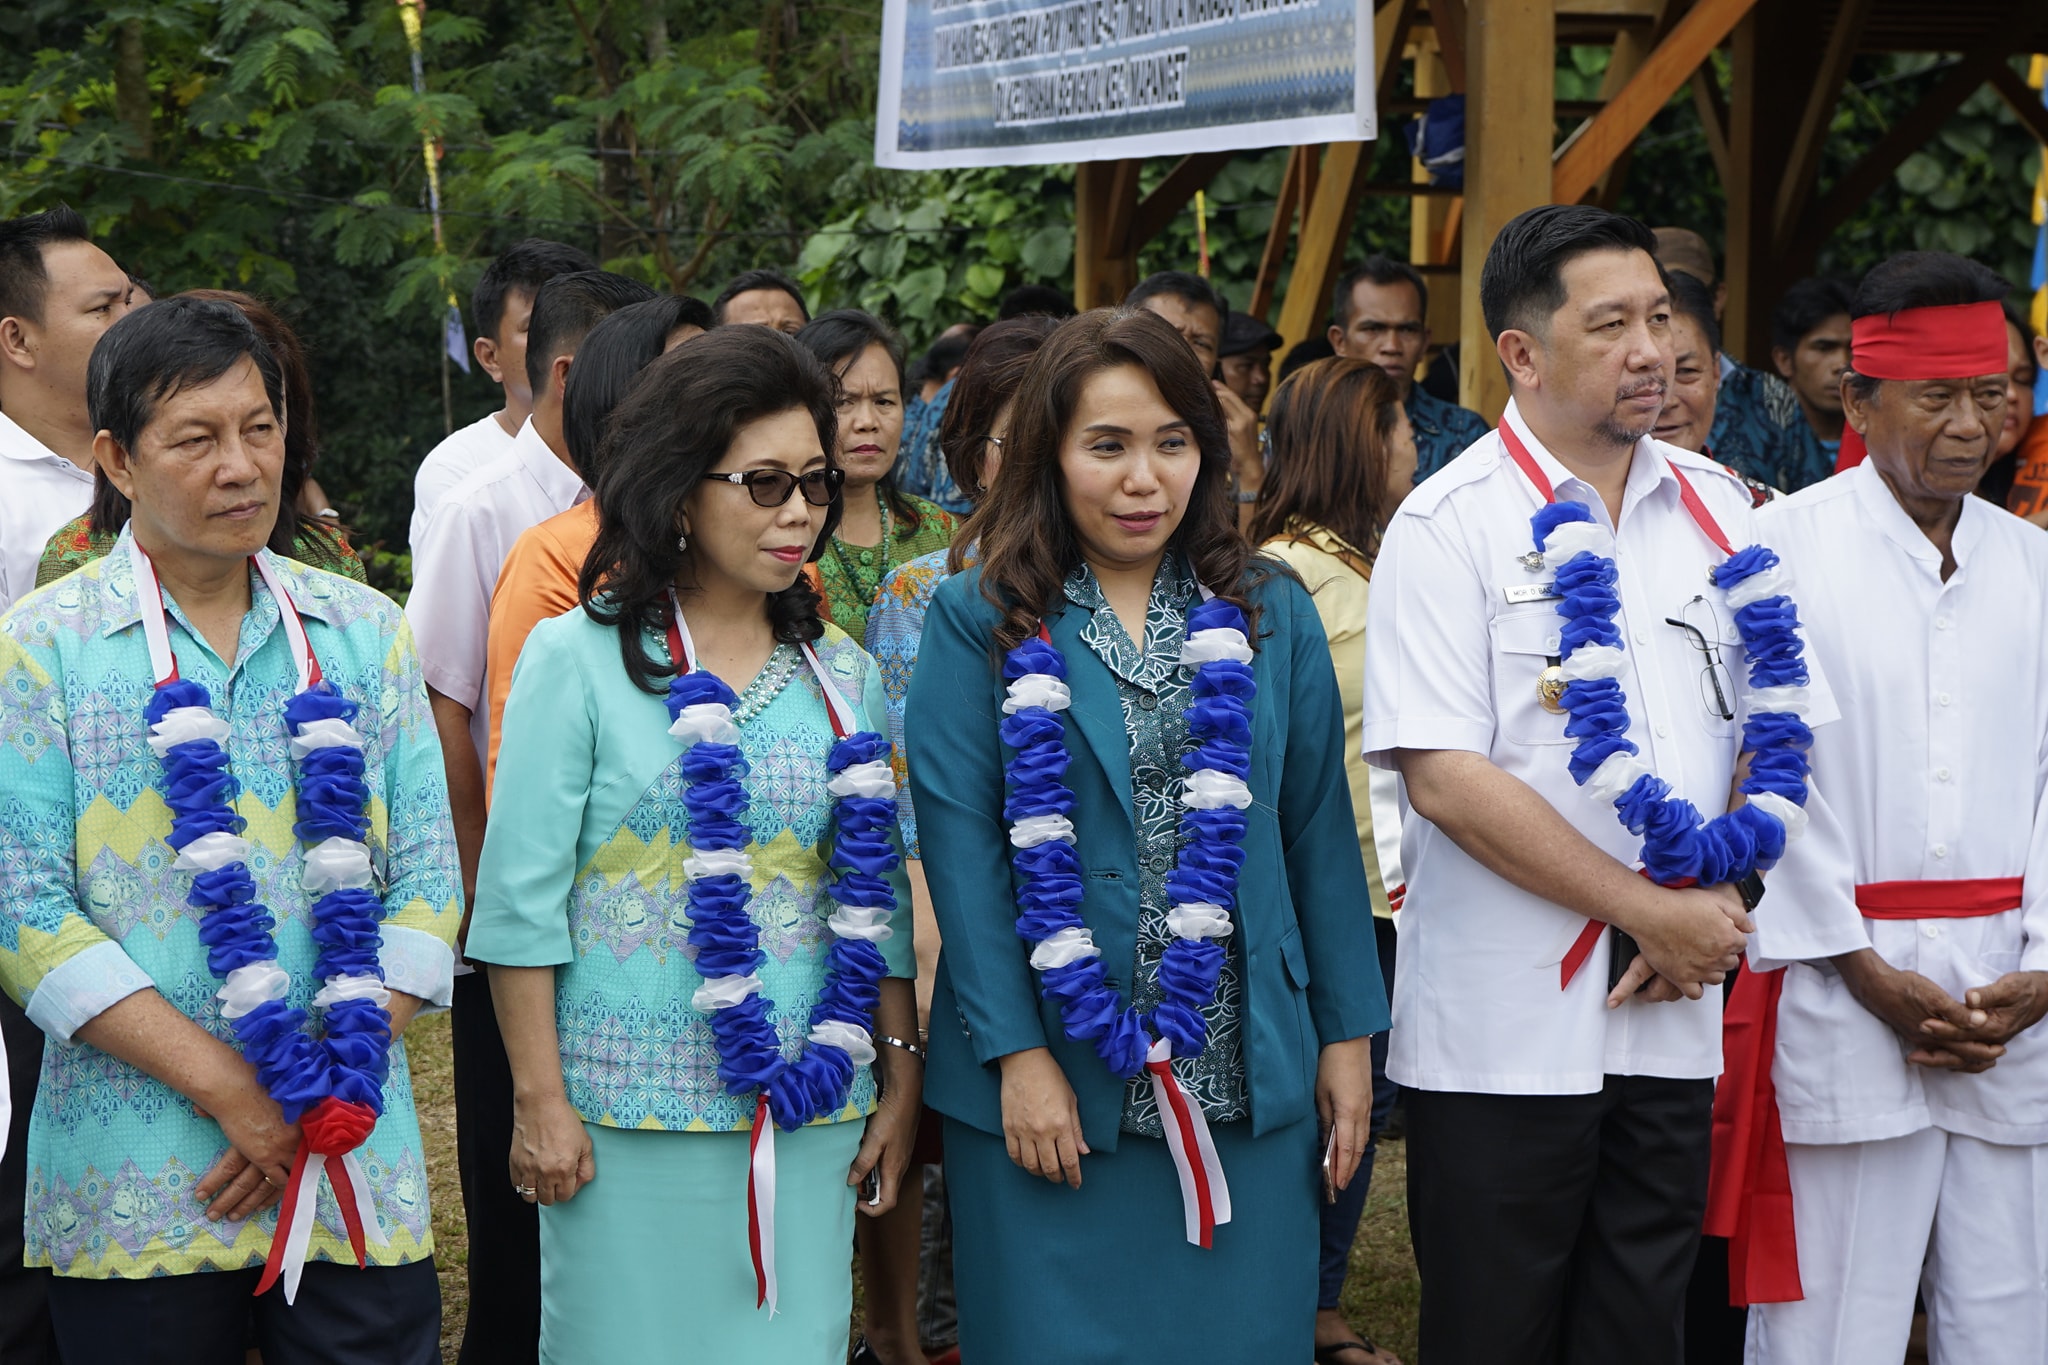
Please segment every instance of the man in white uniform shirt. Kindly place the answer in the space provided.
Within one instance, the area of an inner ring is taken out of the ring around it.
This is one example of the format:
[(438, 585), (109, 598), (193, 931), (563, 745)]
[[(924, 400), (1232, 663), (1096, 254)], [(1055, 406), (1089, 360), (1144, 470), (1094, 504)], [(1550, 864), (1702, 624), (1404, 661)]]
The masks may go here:
[[(2048, 998), (2048, 536), (1971, 493), (1991, 456), (2005, 404), (2004, 281), (1980, 264), (1943, 253), (1909, 253), (1873, 269), (1856, 290), (1852, 370), (1843, 377), (1844, 410), (1869, 447), (1866, 463), (1775, 505), (1760, 517), (1767, 538), (1791, 566), (1812, 651), (1825, 667), (1844, 719), (1816, 736), (1812, 764), (1849, 836), (1854, 869), (1813, 862), (1795, 846), (1773, 877), (1773, 900), (1795, 898), (1843, 923), (1855, 949), (1832, 960), (1745, 975), (1730, 1005), (1730, 1082), (1740, 1073), (1738, 1020), (1775, 1023), (1775, 1100), (1782, 1133), (1760, 1131), (1756, 1088), (1729, 1084), (1717, 1126), (1755, 1137), (1736, 1161), (1716, 1141), (1715, 1208), (1733, 1171), (1747, 1170), (1754, 1213), (1731, 1261), (1752, 1267), (1733, 1287), (1751, 1300), (1748, 1358), (1763, 1365), (1855, 1365), (1902, 1359), (1921, 1292), (1933, 1365), (2037, 1365), (2048, 1360), (2048, 1038), (2039, 1026)], [(1768, 1201), (1788, 1173), (1792, 1219), (1774, 1218)]]
[(415, 475), (415, 501), (407, 539), (416, 555), (433, 509), (470, 473), (510, 451), (512, 441), (533, 409), (533, 392), (524, 366), (535, 293), (547, 280), (559, 275), (599, 268), (595, 260), (579, 249), (545, 239), (529, 237), (499, 254), (485, 269), (472, 292), (471, 311), (477, 334), (472, 343), (473, 356), (488, 377), (503, 388), (504, 404), (499, 410), (451, 433), (425, 457)]
[[(583, 271), (553, 277), (536, 291), (525, 365), (535, 401), (509, 452), (462, 479), (432, 512), (414, 554), (414, 584), (407, 606), (443, 750), (467, 907), (471, 900), (485, 824), (484, 756), (488, 751), (486, 654), (491, 598), (506, 557), (520, 534), (589, 495), (562, 436), (562, 394), (575, 351), (597, 322), (619, 308), (654, 296), (644, 285), (605, 271)], [(469, 1261), (470, 1313), (458, 1365), (519, 1365), (537, 1358), (539, 1327), (538, 1225), (534, 1207), (515, 1195), (505, 1166), (512, 1138), (512, 1081), (485, 974), (471, 971), (456, 977), (452, 1031), (459, 1165), (471, 1242)]]
[[(0, 223), (0, 614), (33, 589), (37, 564), (51, 534), (88, 509), (94, 488), (93, 428), (87, 412), (86, 375), (90, 355), (101, 334), (128, 311), (131, 286), (126, 273), (90, 239), (86, 223), (74, 210), (63, 206)], [(22, 1266), (26, 1131), (42, 1061), (42, 1035), (16, 1005), (0, 995), (0, 1033), (10, 1046), (8, 1077), (13, 1125), (12, 1160), (0, 1159), (0, 1361), (36, 1365), (56, 1359), (45, 1308), (49, 1270)], [(8, 1131), (0, 1127), (0, 1148), (10, 1147)]]
[[(1550, 205), (1504, 226), (1484, 264), (1481, 298), (1514, 394), (1500, 425), (1409, 495), (1387, 530), (1369, 609), (1364, 745), (1372, 762), (1402, 772), (1406, 882), (1388, 1074), (1408, 1089), (1410, 1220), (1422, 1283), (1420, 1354), (1433, 1365), (1569, 1362), (1573, 1365), (1679, 1365), (1684, 1305), (1706, 1193), (1713, 1080), (1720, 1068), (1720, 982), (1737, 964), (1759, 885), (1666, 889), (1636, 872), (1643, 842), (1569, 772), (1575, 744), (1554, 688), (1564, 622), (1530, 520), (1550, 499), (1583, 503), (1618, 569), (1621, 686), (1640, 760), (1707, 819), (1727, 812), (1737, 771), (1745, 658), (1728, 602), (1707, 571), (1754, 538), (1749, 492), (1712, 460), (1650, 439), (1669, 382), (1671, 312), (1647, 227), (1599, 209)], [(1828, 838), (1826, 810), (1811, 799), (1809, 839)], [(1831, 709), (1815, 677), (1815, 711)]]

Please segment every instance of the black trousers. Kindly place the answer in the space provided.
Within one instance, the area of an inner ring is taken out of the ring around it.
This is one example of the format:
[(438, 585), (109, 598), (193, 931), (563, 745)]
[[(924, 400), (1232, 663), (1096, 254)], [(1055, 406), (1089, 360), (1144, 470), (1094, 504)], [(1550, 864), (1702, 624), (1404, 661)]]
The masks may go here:
[(6, 1153), (0, 1161), (0, 1363), (7, 1365), (56, 1365), (56, 1348), (51, 1332), (47, 1301), (50, 1270), (23, 1266), (28, 1132), (42, 1058), (43, 1034), (11, 999), (0, 993), (0, 1037), (4, 1037), (12, 1114), (6, 1135)]
[(536, 1365), (540, 1326), (540, 1270), (537, 1209), (513, 1192), (509, 1166), (513, 1121), (512, 1074), (494, 1011), (487, 968), (455, 978), (451, 1024), (459, 1174), (468, 1232), (468, 1310), (458, 1365)]
[(1522, 1096), (1407, 1090), (1410, 1224), (1422, 1287), (1418, 1348), (1431, 1365), (1683, 1365), (1686, 1291), (1698, 1246), (1707, 1186), (1713, 1082), (1609, 1075), (1601, 1092), (1587, 1095)]
[(130, 1280), (53, 1277), (48, 1298), (64, 1365), (241, 1365), (252, 1342), (260, 1351), (264, 1365), (439, 1365), (440, 1295), (432, 1259), (403, 1266), (362, 1268), (319, 1261), (307, 1264), (294, 1304), (286, 1305), (281, 1286), (253, 1298), (262, 1269), (197, 1273)]

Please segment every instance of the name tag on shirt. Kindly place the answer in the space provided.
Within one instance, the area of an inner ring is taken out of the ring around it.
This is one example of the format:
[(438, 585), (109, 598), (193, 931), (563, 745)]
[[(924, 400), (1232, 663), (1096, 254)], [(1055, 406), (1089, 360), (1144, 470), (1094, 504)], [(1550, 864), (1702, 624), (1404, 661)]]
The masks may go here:
[(1506, 602), (1512, 604), (1560, 600), (1562, 595), (1554, 591), (1552, 583), (1528, 584), (1504, 587), (1503, 591)]

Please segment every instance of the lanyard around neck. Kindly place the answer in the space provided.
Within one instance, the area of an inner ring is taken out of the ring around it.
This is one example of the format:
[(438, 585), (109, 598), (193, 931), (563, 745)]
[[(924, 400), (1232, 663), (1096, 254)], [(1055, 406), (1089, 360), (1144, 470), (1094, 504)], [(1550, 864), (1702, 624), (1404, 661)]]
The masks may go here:
[[(1676, 465), (1667, 461), (1666, 465), (1677, 482), (1681, 503), (1708, 539), (1726, 555), (1734, 555), (1733, 547), (1690, 482)], [(1504, 419), (1497, 429), (1512, 458), (1547, 504), (1555, 501), (1556, 497), (1552, 484), (1510, 422)]]
[[(842, 740), (857, 732), (860, 727), (850, 708), (828, 675), (811, 644), (806, 641), (798, 646), (819, 683), (835, 735)], [(694, 643), (682, 611), (678, 594), (670, 588), (671, 611), (667, 631), (671, 660), (679, 674), (697, 670), (697, 659)]]
[[(156, 687), (160, 688), (179, 679), (180, 674), (169, 637), (168, 616), (162, 586), (147, 552), (131, 540), (132, 559), (143, 626)], [(281, 621), (292, 649), (299, 693), (322, 681), (323, 675), (298, 612), (274, 570), (262, 555), (250, 558), (277, 605)]]

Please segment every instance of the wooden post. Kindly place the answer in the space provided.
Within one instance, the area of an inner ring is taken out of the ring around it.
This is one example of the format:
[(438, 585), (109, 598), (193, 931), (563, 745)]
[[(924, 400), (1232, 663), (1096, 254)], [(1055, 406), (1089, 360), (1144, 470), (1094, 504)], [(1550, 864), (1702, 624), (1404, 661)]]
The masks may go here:
[(1270, 310), (1280, 270), (1286, 259), (1298, 210), (1313, 194), (1304, 188), (1308, 173), (1323, 150), (1318, 146), (1296, 146), (1290, 150), (1277, 203), (1247, 309), (1250, 314), (1264, 321)]
[(1757, 5), (1733, 30), (1728, 135), (1727, 223), (1724, 274), (1729, 292), (1723, 324), (1725, 344), (1731, 356), (1754, 367), (1770, 367), (1769, 315), (1785, 282), (1772, 252), (1776, 189), (1781, 184), (1791, 148), (1786, 130), (1796, 126), (1811, 77), (1812, 59), (1819, 46), (1809, 24), (1799, 24), (1786, 6)]
[[(1410, 262), (1418, 266), (1443, 265), (1455, 259), (1461, 219), (1461, 199), (1440, 194), (1411, 196)], [(1436, 31), (1417, 31), (1414, 47), (1414, 91), (1418, 98), (1426, 99), (1459, 92), (1440, 40), (1446, 25)], [(1432, 291), (1425, 321), (1431, 330), (1433, 350), (1458, 341), (1461, 302), (1454, 288), (1437, 287)], [(1425, 186), (1430, 177), (1418, 158), (1412, 163), (1411, 180)]]
[(1136, 282), (1136, 263), (1131, 228), (1138, 202), (1138, 171), (1140, 163), (1136, 160), (1082, 163), (1076, 167), (1075, 190), (1076, 199), (1075, 304), (1083, 310), (1118, 305)]
[(1281, 355), (1325, 326), (1329, 293), (1341, 269), (1373, 143), (1342, 142), (1330, 144), (1302, 221), (1296, 262), (1276, 329), (1283, 336)]
[(1496, 421), (1508, 398), (1505, 376), (1497, 362), (1478, 296), (1481, 267), (1500, 227), (1523, 210), (1550, 201), (1554, 118), (1555, 11), (1554, 0), (1468, 0), (1466, 30), (1467, 98), (1466, 184), (1463, 210), (1460, 402)]

